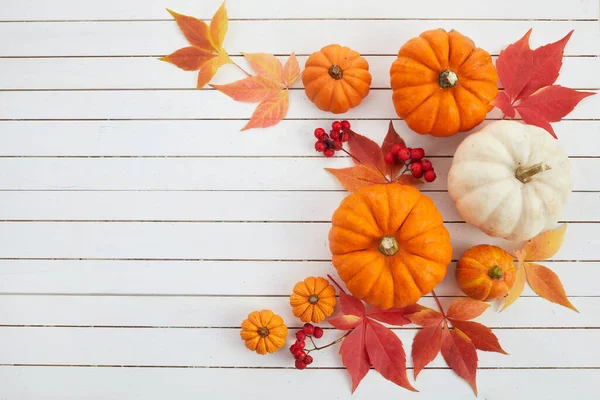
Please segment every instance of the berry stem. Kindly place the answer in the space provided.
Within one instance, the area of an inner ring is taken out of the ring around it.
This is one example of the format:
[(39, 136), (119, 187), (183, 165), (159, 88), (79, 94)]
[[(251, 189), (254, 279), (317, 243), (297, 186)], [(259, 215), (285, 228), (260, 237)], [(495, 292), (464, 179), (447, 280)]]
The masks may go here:
[(342, 151), (351, 157), (358, 162), (358, 163), (363, 164), (358, 158), (353, 155), (343, 148), (341, 148)]
[(447, 319), (447, 317), (441, 304), (438, 297), (437, 296), (435, 292), (436, 291), (432, 291), (432, 294), (439, 308), (442, 315), (443, 315), (444, 319)]
[[(326, 345), (319, 347), (315, 346), (314, 348), (306, 350), (304, 351), (308, 354), (313, 351), (318, 351), (332, 346), (344, 340), (353, 330), (353, 329), (347, 332), (342, 336), (334, 341)], [(312, 342), (312, 337), (311, 340)], [(314, 346), (314, 341), (313, 344)]]
[(245, 74), (249, 77), (251, 76), (253, 76), (249, 73), (239, 65), (232, 60), (234, 59), (231, 59), (231, 63), (239, 69)]

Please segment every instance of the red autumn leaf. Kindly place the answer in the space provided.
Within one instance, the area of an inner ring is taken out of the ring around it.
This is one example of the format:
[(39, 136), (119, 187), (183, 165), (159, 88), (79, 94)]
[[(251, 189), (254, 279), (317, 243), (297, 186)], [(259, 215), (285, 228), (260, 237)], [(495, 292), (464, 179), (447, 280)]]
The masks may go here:
[(365, 341), (366, 349), (371, 365), (385, 378), (400, 386), (412, 391), (417, 391), (409, 382), (406, 371), (406, 358), (402, 343), (398, 336), (389, 329), (378, 323), (373, 321), (365, 320)]
[(199, 70), (203, 64), (217, 56), (216, 54), (190, 46), (178, 50), (167, 56), (159, 58), (159, 60), (171, 63), (181, 69), (188, 71), (192, 71)]
[(407, 316), (423, 309), (417, 304), (409, 306), (402, 308), (393, 308), (384, 310), (373, 307), (370, 309), (367, 315), (368, 317), (390, 325), (399, 326), (410, 324), (412, 322)]
[(329, 172), (333, 174), (340, 182), (345, 189), (351, 192), (357, 191), (361, 188), (375, 184), (384, 184), (390, 182), (380, 172), (363, 165), (355, 165), (357, 166), (346, 168), (338, 169), (324, 168)]
[(217, 50), (214, 45), (212, 39), (209, 27), (204, 21), (188, 16), (177, 13), (168, 9), (166, 10), (172, 15), (185, 37), (192, 46), (209, 51)]
[(441, 349), (442, 341), (442, 323), (441, 319), (438, 323), (426, 326), (417, 333), (413, 340), (412, 351), (412, 355), (414, 367), (414, 377), (415, 380), (424, 367), (434, 360)]
[(363, 318), (358, 316), (352, 315), (344, 315), (341, 317), (330, 319), (328, 321), (332, 326), (339, 330), (350, 330), (354, 328), (360, 324)]
[(579, 102), (584, 98), (596, 94), (592, 92), (579, 92), (575, 90), (558, 85), (553, 85), (542, 88), (523, 100), (515, 107), (521, 114), (523, 109), (534, 110), (544, 117), (548, 122), (557, 122), (570, 113)]
[(533, 56), (532, 77), (520, 94), (516, 99), (526, 98), (541, 88), (553, 84), (559, 76), (559, 72), (562, 66), (562, 58), (564, 53), (564, 49), (567, 43), (574, 31), (572, 30), (564, 37), (556, 42), (545, 45), (538, 48), (533, 51)]
[(380, 174), (385, 175), (387, 169), (380, 146), (375, 142), (368, 138), (355, 132), (350, 132), (348, 143), (350, 152), (353, 156), (353, 161), (359, 165), (361, 164), (380, 172)]
[(283, 119), (287, 113), (289, 105), (288, 90), (284, 90), (271, 97), (263, 101), (258, 105), (249, 121), (241, 130), (245, 130), (253, 128), (263, 128), (273, 126)]
[[(366, 312), (366, 308), (362, 301), (348, 294), (342, 289), (340, 287), (339, 293), (340, 303), (340, 307), (342, 311), (345, 315), (352, 315), (362, 317), (364, 317)], [(333, 281), (335, 282), (337, 286), (337, 282)]]
[(545, 266), (533, 263), (525, 263), (524, 265), (528, 283), (534, 292), (543, 298), (555, 303), (579, 312), (568, 299), (563, 286), (558, 276), (551, 270)]
[(458, 298), (451, 304), (446, 313), (447, 317), (450, 318), (462, 320), (469, 320), (477, 317), (483, 313), (490, 305), (482, 301), (474, 300), (467, 297), (465, 298)]
[(444, 320), (444, 316), (437, 311), (424, 307), (419, 311), (408, 316), (409, 319), (415, 324), (421, 326), (427, 326), (436, 325)]
[[(405, 147), (406, 145), (404, 140), (400, 136), (395, 129), (392, 122), (390, 120), (388, 130), (381, 147), (381, 151), (383, 156), (391, 151), (392, 147), (397, 144)], [(395, 177), (402, 169), (402, 165), (397, 163), (392, 164), (386, 164), (386, 171), (387, 175), (391, 177)]]
[(290, 56), (286, 62), (283, 69), (283, 75), (285, 82), (286, 86), (289, 87), (296, 81), (300, 74), (300, 69), (295, 53), (292, 52)]
[(496, 352), (503, 354), (508, 354), (502, 348), (497, 338), (491, 329), (479, 323), (471, 321), (463, 321), (449, 318), (450, 321), (455, 328), (457, 328), (470, 338), (473, 344), (476, 348), (483, 351)]
[(518, 110), (521, 117), (526, 124), (537, 126), (545, 130), (550, 133), (553, 137), (557, 139), (556, 134), (551, 125), (548, 121), (541, 113), (534, 109), (528, 108), (522, 108)]
[(416, 178), (409, 174), (404, 174), (399, 176), (392, 182), (417, 187), (423, 184), (422, 180)]
[(529, 45), (529, 37), (531, 33), (531, 28), (523, 37), (513, 44), (509, 45), (506, 49), (502, 50), (496, 62), (496, 67), (499, 78), (511, 102), (515, 101), (518, 96), (533, 76), (533, 52)]
[(286, 85), (286, 83), (283, 74), (283, 67), (280, 61), (274, 55), (263, 53), (242, 53), (252, 68), (258, 75), (275, 82)]
[(442, 337), (443, 335), (441, 352), (447, 364), (458, 376), (462, 378), (470, 384), (476, 396), (477, 394), (476, 375), (478, 359), (475, 346), (467, 336), (460, 330), (455, 328), (450, 331), (447, 326), (443, 330)]
[(344, 339), (340, 348), (340, 353), (342, 358), (342, 362), (350, 374), (352, 381), (352, 392), (353, 394), (360, 382), (369, 371), (371, 365), (365, 343), (365, 327), (364, 323), (361, 323)]
[(499, 108), (503, 113), (505, 115), (510, 118), (516, 118), (516, 111), (507, 95), (505, 91), (500, 91), (497, 96), (492, 102), (492, 105)]
[(281, 91), (281, 86), (274, 82), (260, 76), (252, 76), (224, 85), (210, 85), (238, 102), (260, 102), (269, 98), (277, 94)]

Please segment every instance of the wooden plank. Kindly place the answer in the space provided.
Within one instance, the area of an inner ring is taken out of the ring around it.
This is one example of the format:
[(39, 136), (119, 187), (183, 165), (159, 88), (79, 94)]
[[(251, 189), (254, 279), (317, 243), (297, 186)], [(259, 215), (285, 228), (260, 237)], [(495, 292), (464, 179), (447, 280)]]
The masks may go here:
[[(378, 373), (371, 371), (360, 384), (354, 396), (350, 392), (350, 380), (345, 370), (322, 370), (310, 368), (300, 373), (293, 369), (231, 369), (125, 368), (21, 367), (0, 367), (0, 395), (8, 399), (31, 398), (42, 400), (78, 400), (89, 397), (93, 390), (93, 396), (103, 399), (126, 398), (130, 400), (161, 400), (172, 397), (176, 392), (178, 400), (193, 400), (211, 398), (223, 398), (224, 392), (223, 380), (236, 383), (227, 386), (227, 395), (233, 398), (245, 398), (250, 393), (257, 398), (269, 399), (275, 393), (284, 393), (287, 400), (306, 400), (307, 388), (325, 398), (346, 399), (371, 396), (374, 392), (383, 398), (395, 398), (407, 392), (387, 381)], [(572, 396), (582, 400), (594, 400), (598, 370), (543, 369), (513, 370), (479, 369), (477, 373), (478, 390), (481, 397), (491, 399), (498, 397), (516, 399), (537, 399), (542, 392), (545, 400), (561, 400)], [(427, 369), (421, 372), (415, 385), (423, 398), (443, 398), (449, 400), (462, 400), (474, 397), (469, 385), (448, 370)]]
[[(301, 327), (303, 323), (293, 316), (288, 297), (211, 297), (113, 296), (35, 296), (4, 295), (0, 297), (0, 308), (4, 310), (1, 325), (21, 325), (111, 327), (218, 327), (236, 328), (251, 310), (268, 308), (276, 311), (290, 327)], [(499, 308), (494, 306), (476, 320), (491, 328), (592, 327), (600, 329), (600, 322), (597, 317), (600, 312), (600, 297), (588, 298), (573, 298), (573, 304), (577, 307), (581, 314), (549, 302), (539, 297), (527, 297), (518, 300), (512, 307), (501, 313), (494, 312)], [(437, 309), (434, 299), (430, 297), (419, 300), (419, 304), (432, 308)], [(455, 298), (441, 298), (442, 304), (446, 309)], [(328, 329), (329, 325), (323, 321), (322, 326)], [(209, 273), (206, 279), (213, 280)], [(234, 285), (236, 279), (230, 279)]]
[[(3, 364), (96, 365), (122, 365), (222, 367), (291, 367), (292, 358), (285, 349), (267, 357), (259, 357), (245, 349), (239, 335), (239, 329), (180, 329), (158, 328), (147, 329), (125, 328), (50, 328), (0, 327), (0, 341), (11, 345), (4, 348), (2, 359)], [(496, 353), (478, 352), (480, 367), (600, 367), (600, 347), (586, 345), (600, 340), (600, 329), (556, 330), (538, 329), (505, 329), (494, 331), (509, 356)], [(314, 367), (342, 367), (337, 345), (328, 351), (323, 351), (315, 357)], [(394, 331), (409, 349), (417, 329), (403, 329)], [(319, 343), (328, 343), (341, 336), (340, 330), (327, 330)], [(446, 367), (446, 363), (439, 357), (431, 363), (429, 367)], [(406, 364), (412, 367), (412, 360), (408, 359)], [(288, 340), (294, 338), (291, 330)]]
[[(0, 158), (0, 190), (253, 190), (341, 190), (339, 182), (322, 168), (344, 168), (352, 165), (348, 157), (328, 159), (318, 155), (314, 157), (298, 158), (112, 158)], [(595, 191), (600, 189), (600, 180), (596, 171), (600, 170), (600, 158), (571, 158), (572, 188), (576, 191)], [(437, 176), (436, 181), (423, 186), (422, 190), (447, 190), (447, 173), (452, 162), (451, 158), (438, 158), (433, 160)]]
[[(192, 73), (187, 74), (177, 70), (171, 65), (151, 57), (134, 58), (124, 57), (115, 58), (10, 58), (2, 60), (0, 64), (0, 89), (21, 90), (50, 89), (185, 89), (194, 90), (196, 86), (196, 75)], [(600, 70), (600, 59), (596, 57), (566, 57), (564, 61), (557, 84), (579, 89), (600, 89), (600, 76), (592, 72)], [(389, 70), (396, 56), (366, 56), (373, 79), (371, 88), (390, 88)], [(219, 73), (212, 83), (224, 84), (243, 78), (243, 74), (235, 68), (228, 68)], [(235, 56), (235, 62), (250, 70), (243, 57)], [(304, 67), (307, 56), (299, 56), (298, 61)], [(279, 57), (283, 64), (288, 57)], [(295, 87), (301, 89), (299, 80)]]
[[(0, 121), (0, 156), (274, 156), (315, 156), (313, 131), (316, 127), (329, 125), (331, 121), (299, 120), (284, 120), (272, 128), (250, 132), (238, 132), (244, 122), (227, 120), (177, 120), (173, 121)], [(595, 156), (600, 145), (600, 121), (577, 121), (567, 120), (554, 124), (562, 151), (571, 156)], [(452, 156), (456, 148), (468, 133), (458, 134), (448, 138), (436, 138), (429, 135), (415, 135), (403, 121), (394, 121), (394, 127), (410, 146), (425, 148), (428, 156)], [(357, 120), (352, 122), (354, 130), (370, 137), (380, 143), (388, 129), (389, 120)], [(477, 131), (493, 121), (487, 120), (473, 130)]]
[[(330, 221), (332, 212), (349, 193), (343, 191), (321, 192), (310, 191), (304, 192), (237, 192), (192, 192), (170, 191), (165, 192), (65, 191), (13, 191), (3, 193), (0, 197), (0, 220), (11, 221), (31, 220), (96, 221), (236, 221), (325, 222)], [(565, 207), (561, 220), (577, 222), (600, 221), (600, 192), (575, 192)], [(446, 192), (428, 192), (427, 196), (433, 200), (447, 222), (463, 221)]]
[[(381, 2), (375, 7), (366, 7), (360, 2), (344, 4), (342, 8), (335, 1), (309, 0), (303, 1), (301, 8), (295, 3), (288, 3), (275, 0), (261, 0), (250, 2), (242, 0), (227, 0), (228, 13), (231, 19), (244, 19), (345, 18), (398, 18), (402, 19), (415, 18), (538, 19), (594, 19), (598, 13), (598, 3), (592, 0), (582, 0), (574, 3), (558, 2), (550, 2), (541, 7), (535, 2), (524, 2), (516, 0), (508, 0), (502, 3), (502, 7), (492, 7), (476, 0), (462, 0), (459, 7), (449, 7), (441, 0), (413, 4), (409, 7), (399, 7), (395, 2)], [(169, 17), (164, 8), (168, 8), (204, 19), (210, 19), (214, 11), (219, 7), (221, 0), (205, 0), (201, 2), (189, 0), (131, 0), (125, 1), (107, 0), (99, 4), (85, 4), (76, 0), (60, 0), (52, 3), (42, 0), (5, 0), (0, 5), (0, 13), (3, 21), (54, 20), (123, 20), (164, 19)]]
[[(35, 222), (23, 223), (5, 222), (0, 224), (0, 258), (133, 258), (170, 259), (285, 260), (330, 260), (327, 238), (330, 223), (220, 223), (216, 222), (194, 223), (114, 223), (81, 222), (77, 223), (53, 222)], [(597, 250), (600, 245), (600, 224), (570, 224), (562, 249), (554, 256), (555, 260), (598, 260)], [(487, 243), (500, 245), (508, 251), (513, 251), (519, 246), (519, 242), (507, 242), (502, 239), (490, 238), (472, 226), (462, 223), (447, 223), (456, 257), (474, 244)]]
[[(491, 21), (422, 19), (418, 20), (334, 20), (325, 22), (318, 20), (231, 21), (224, 46), (230, 54), (245, 52), (266, 52), (274, 54), (289, 54), (293, 51), (299, 54), (308, 55), (329, 43), (341, 43), (365, 54), (394, 55), (404, 42), (426, 30), (441, 28), (454, 29), (474, 39), (477, 45), (496, 55), (509, 44), (519, 39), (529, 28), (534, 29), (530, 44), (535, 47), (557, 40), (574, 28), (575, 32), (564, 54), (595, 56), (600, 48), (597, 21)], [(0, 43), (0, 56), (20, 57), (43, 56), (162, 56), (188, 45), (173, 20), (162, 21), (112, 22), (17, 22), (0, 24), (0, 37), (20, 38), (17, 40), (5, 40)], [(164, 17), (169, 18), (168, 13), (164, 10)], [(394, 39), (388, 39), (392, 33)]]

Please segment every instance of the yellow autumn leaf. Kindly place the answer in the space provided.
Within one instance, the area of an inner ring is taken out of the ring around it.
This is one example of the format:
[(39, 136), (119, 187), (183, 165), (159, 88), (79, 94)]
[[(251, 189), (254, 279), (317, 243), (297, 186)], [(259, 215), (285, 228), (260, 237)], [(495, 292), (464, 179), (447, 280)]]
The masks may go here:
[(212, 40), (216, 48), (220, 51), (228, 28), (228, 17), (224, 1), (216, 12), (213, 17), (210, 24), (210, 29)]
[(546, 231), (541, 233), (526, 243), (522, 250), (525, 254), (524, 260), (545, 260), (551, 257), (558, 252), (563, 242), (567, 224), (565, 224), (560, 228)]
[(509, 291), (507, 296), (505, 297), (504, 304), (500, 311), (503, 311), (507, 308), (519, 298), (523, 292), (526, 280), (526, 276), (524, 266), (519, 264), (516, 271), (515, 277), (515, 281), (512, 288)]
[(286, 84), (283, 74), (283, 67), (280, 61), (274, 55), (263, 53), (242, 53), (252, 68), (258, 75), (281, 84), (285, 86)]
[(227, 64), (230, 60), (226, 53), (222, 53), (217, 57), (210, 60), (202, 64), (199, 70), (198, 78), (197, 83), (197, 89), (200, 89), (206, 85), (214, 76), (218, 70), (222, 65)]
[(295, 53), (292, 52), (285, 64), (283, 70), (284, 79), (287, 87), (290, 87), (297, 79), (300, 74), (300, 69)]

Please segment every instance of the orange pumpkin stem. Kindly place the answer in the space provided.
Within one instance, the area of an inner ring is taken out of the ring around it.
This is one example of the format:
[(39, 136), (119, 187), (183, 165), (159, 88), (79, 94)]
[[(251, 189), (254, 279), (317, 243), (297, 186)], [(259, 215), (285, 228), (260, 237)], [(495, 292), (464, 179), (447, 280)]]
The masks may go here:
[(456, 73), (450, 70), (445, 70), (439, 74), (439, 79), (438, 77), (440, 87), (445, 89), (455, 87), (458, 81), (458, 77)]
[(399, 245), (397, 239), (392, 236), (385, 236), (381, 238), (378, 248), (381, 253), (387, 256), (392, 256), (397, 253), (399, 249)]
[(328, 72), (331, 77), (336, 80), (340, 80), (343, 76), (343, 72), (341, 68), (337, 65), (333, 64), (329, 69)]
[(260, 336), (263, 338), (265, 338), (269, 336), (270, 332), (268, 328), (268, 327), (265, 326), (258, 329), (258, 331), (259, 336)]
[(515, 173), (515, 177), (523, 183), (527, 183), (530, 182), (532, 177), (537, 174), (544, 171), (552, 169), (550, 168), (552, 167), (543, 162), (541, 162), (529, 167), (519, 167)]
[(496, 280), (501, 279), (503, 276), (503, 271), (498, 265), (494, 265), (493, 267), (488, 270), (488, 275), (491, 279)]

